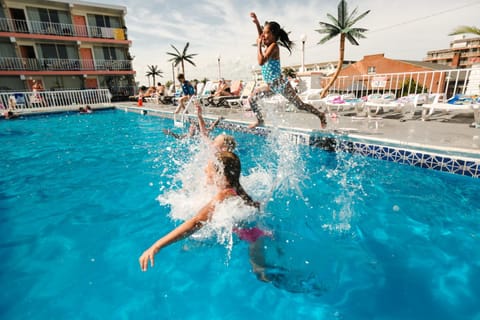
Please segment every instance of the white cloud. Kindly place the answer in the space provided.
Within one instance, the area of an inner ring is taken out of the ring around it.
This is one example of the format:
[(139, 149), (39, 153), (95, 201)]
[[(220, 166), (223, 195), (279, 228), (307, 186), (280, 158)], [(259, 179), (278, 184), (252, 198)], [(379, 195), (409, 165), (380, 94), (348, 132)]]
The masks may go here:
[[(135, 57), (133, 66), (137, 72), (136, 80), (144, 84), (148, 84), (145, 74), (148, 65), (157, 65), (164, 73), (163, 81), (171, 80), (171, 64), (167, 61), (169, 57), (166, 52), (172, 52), (171, 44), (182, 50), (186, 42), (190, 42), (189, 53), (197, 53), (194, 59), (196, 67), (185, 64), (187, 79), (202, 78), (216, 79), (218, 75), (217, 56), (221, 55), (221, 68), (222, 76), (229, 79), (250, 78), (252, 65), (256, 65), (255, 49), (252, 45), (256, 38), (256, 30), (249, 16), (249, 11), (255, 11), (262, 23), (266, 20), (276, 20), (290, 33), (291, 40), (299, 42), (300, 34), (306, 34), (305, 63), (312, 63), (336, 60), (338, 55), (338, 39), (333, 39), (323, 45), (317, 45), (321, 35), (314, 30), (319, 28), (318, 21), (327, 21), (327, 12), (335, 16), (338, 0), (311, 0), (267, 1), (204, 0), (192, 1), (188, 0), (152, 1), (128, 0), (121, 4), (127, 7), (126, 20), (129, 38), (133, 41), (131, 51)], [(397, 0), (386, 2), (382, 0), (347, 1), (350, 11), (357, 7), (359, 13), (372, 10), (365, 18), (359, 21), (357, 26), (369, 29), (366, 39), (361, 39), (358, 47), (347, 44), (345, 58), (349, 60), (359, 60), (365, 55), (383, 53), (389, 58), (398, 59), (423, 60), (429, 50), (448, 48), (451, 38), (447, 34), (459, 25), (479, 26), (478, 19), (480, 1), (463, 1), (439, 0), (435, 1)], [(290, 56), (286, 50), (281, 51), (282, 65), (300, 64), (300, 45), (293, 50)], [(105, 0), (97, 2), (119, 4), (116, 0)]]

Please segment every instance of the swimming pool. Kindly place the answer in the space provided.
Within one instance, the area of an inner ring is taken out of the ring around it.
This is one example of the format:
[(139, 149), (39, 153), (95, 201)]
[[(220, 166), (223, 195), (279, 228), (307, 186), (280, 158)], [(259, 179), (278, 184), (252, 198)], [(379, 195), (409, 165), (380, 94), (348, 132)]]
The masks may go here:
[[(146, 273), (139, 271), (138, 257), (153, 241), (178, 223), (169, 217), (171, 206), (160, 204), (157, 198), (179, 188), (178, 176), (189, 165), (196, 150), (189, 141), (179, 142), (163, 135), (160, 129), (173, 126), (171, 120), (115, 111), (104, 111), (89, 115), (67, 114), (33, 117), (0, 123), (1, 161), (0, 222), (1, 292), (0, 318), (5, 319), (248, 319), (474, 319), (480, 317), (480, 255), (479, 250), (480, 184), (477, 179), (411, 167), (345, 153), (332, 153), (302, 145), (290, 145), (284, 138), (271, 139), (235, 132), (244, 175), (242, 182), (249, 193), (266, 204), (260, 223), (274, 233), (274, 238), (264, 238), (267, 269), (271, 282), (258, 281), (249, 262), (248, 244), (235, 239), (232, 249), (211, 241), (188, 240), (171, 246), (158, 254), (155, 267)], [(202, 183), (197, 172), (183, 179)]]

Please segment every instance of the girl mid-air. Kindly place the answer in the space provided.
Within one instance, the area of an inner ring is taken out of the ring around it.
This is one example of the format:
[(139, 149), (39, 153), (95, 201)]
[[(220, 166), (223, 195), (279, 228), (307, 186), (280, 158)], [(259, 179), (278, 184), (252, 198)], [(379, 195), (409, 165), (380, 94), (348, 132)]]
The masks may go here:
[(298, 109), (307, 111), (317, 116), (320, 120), (322, 129), (326, 127), (326, 118), (325, 113), (317, 109), (312, 105), (304, 103), (297, 95), (294, 89), (290, 84), (287, 79), (283, 79), (280, 61), (280, 54), (277, 42), (281, 43), (291, 52), (292, 41), (289, 38), (287, 33), (280, 26), (277, 22), (266, 22), (264, 27), (262, 28), (255, 13), (251, 11), (250, 15), (257, 28), (258, 33), (257, 44), (257, 55), (258, 63), (261, 67), (262, 76), (268, 87), (266, 90), (256, 90), (249, 99), (250, 106), (257, 119), (254, 123), (250, 124), (249, 129), (264, 124), (263, 116), (259, 109), (258, 100), (266, 96), (276, 93), (281, 94)]

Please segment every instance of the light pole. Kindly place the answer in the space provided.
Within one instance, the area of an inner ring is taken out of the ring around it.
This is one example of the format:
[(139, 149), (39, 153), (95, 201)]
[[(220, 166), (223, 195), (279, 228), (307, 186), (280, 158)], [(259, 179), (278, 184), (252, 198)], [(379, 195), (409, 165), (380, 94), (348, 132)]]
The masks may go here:
[(221, 71), (220, 62), (221, 58), (220, 54), (217, 55), (218, 67), (218, 80), (222, 79), (221, 78)]
[(175, 95), (176, 90), (175, 83), (175, 75), (174, 64), (172, 61), (172, 76), (173, 84), (172, 82), (173, 88), (173, 92)]
[(305, 47), (306, 35), (304, 34), (303, 33), (300, 37), (301, 43), (302, 41), (301, 56), (301, 67), (300, 71), (303, 72), (305, 71), (305, 64), (304, 59)]

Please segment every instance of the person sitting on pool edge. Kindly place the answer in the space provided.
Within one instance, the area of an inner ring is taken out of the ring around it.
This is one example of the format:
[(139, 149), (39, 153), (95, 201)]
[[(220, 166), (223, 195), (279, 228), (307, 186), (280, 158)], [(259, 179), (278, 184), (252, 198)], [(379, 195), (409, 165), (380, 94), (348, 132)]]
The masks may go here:
[(194, 217), (184, 222), (179, 226), (158, 240), (146, 250), (142, 254), (139, 259), (140, 267), (142, 271), (147, 271), (149, 262), (152, 268), (154, 265), (154, 257), (160, 250), (168, 246), (189, 236), (204, 226), (211, 218), (215, 211), (217, 205), (229, 198), (234, 197), (239, 197), (244, 200), (247, 205), (258, 208), (260, 203), (254, 201), (245, 191), (241, 185), (239, 180), (241, 171), (241, 166), (239, 158), (233, 152), (224, 151), (216, 153), (216, 161), (210, 161), (205, 170), (207, 177), (207, 183), (216, 185), (217, 191), (214, 197), (200, 209)]
[(177, 78), (180, 83), (181, 83), (182, 87), (182, 96), (178, 101), (178, 106), (174, 112), (176, 115), (185, 109), (185, 105), (191, 97), (195, 94), (195, 90), (194, 88), (189, 81), (185, 80), (185, 78), (184, 74), (179, 74)]

